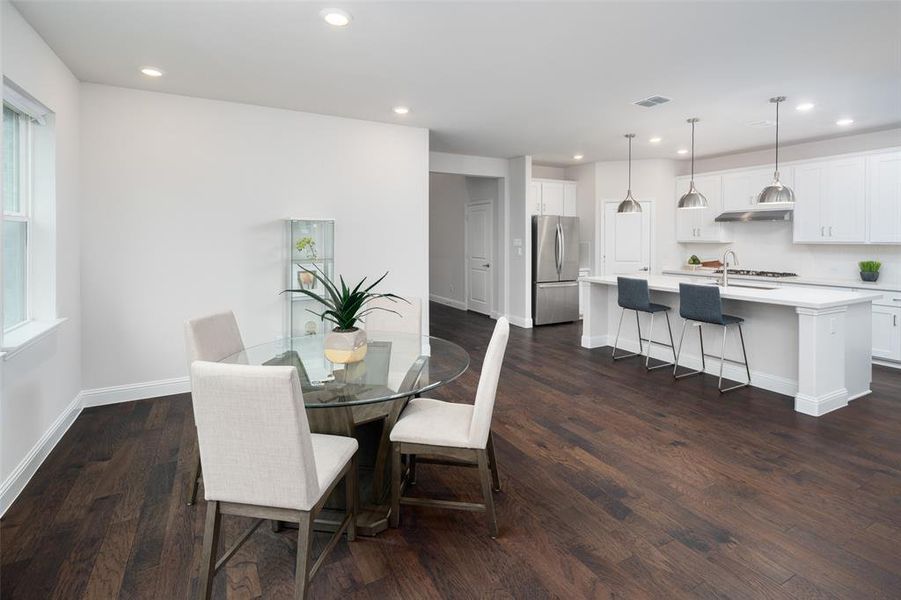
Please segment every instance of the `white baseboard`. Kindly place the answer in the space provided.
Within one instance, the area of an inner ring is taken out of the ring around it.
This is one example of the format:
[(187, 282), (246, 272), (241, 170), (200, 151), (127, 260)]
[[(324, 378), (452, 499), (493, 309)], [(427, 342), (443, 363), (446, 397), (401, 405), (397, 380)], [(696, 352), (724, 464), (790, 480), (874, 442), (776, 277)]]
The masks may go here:
[(432, 294), (429, 295), (430, 301), (432, 301), (453, 308), (461, 310), (467, 310), (468, 308), (465, 302)]
[(901, 369), (901, 363), (875, 358), (872, 359), (873, 364), (896, 369)]
[(0, 485), (0, 517), (4, 514), (18, 496), (46, 458), (69, 428), (81, 412), (81, 394), (78, 394), (73, 400), (61, 413), (53, 423), (4, 481)]
[[(751, 386), (793, 397), (798, 393), (798, 381), (751, 370)], [(723, 366), (723, 377), (731, 381), (742, 382), (747, 381), (747, 376), (744, 366), (726, 362)], [(582, 347), (593, 348), (613, 345), (614, 336), (605, 336), (583, 336), (581, 340)], [(681, 355), (679, 359), (679, 366), (692, 370), (699, 370), (702, 364), (700, 356), (687, 353)], [(672, 363), (673, 357), (672, 351), (668, 348), (659, 346), (655, 343), (652, 347), (651, 354), (652, 358)], [(718, 358), (707, 356), (705, 373), (719, 376), (720, 361)], [(628, 340), (621, 337), (618, 348), (625, 352), (639, 352), (638, 342), (634, 340)]]
[(801, 394), (795, 395), (795, 411), (812, 416), (820, 416), (843, 407), (847, 406), (849, 399), (847, 390), (843, 388), (820, 397), (812, 397)]
[(511, 315), (507, 315), (508, 320), (512, 325), (523, 328), (533, 328), (533, 323), (531, 318), (527, 318), (516, 316)]
[(190, 391), (189, 377), (183, 377), (132, 384), (85, 390), (81, 394), (83, 407), (99, 406), (118, 403), (185, 393)]

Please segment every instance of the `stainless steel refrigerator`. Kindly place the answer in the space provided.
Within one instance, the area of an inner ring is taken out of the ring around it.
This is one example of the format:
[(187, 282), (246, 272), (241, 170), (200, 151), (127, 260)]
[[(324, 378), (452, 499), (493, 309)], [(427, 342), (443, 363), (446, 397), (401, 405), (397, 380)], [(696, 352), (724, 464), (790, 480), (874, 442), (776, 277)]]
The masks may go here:
[(579, 318), (578, 302), (579, 298), (578, 276), (579, 264), (579, 221), (577, 217), (548, 216), (532, 216), (532, 316), (534, 325), (539, 325), (575, 321)]

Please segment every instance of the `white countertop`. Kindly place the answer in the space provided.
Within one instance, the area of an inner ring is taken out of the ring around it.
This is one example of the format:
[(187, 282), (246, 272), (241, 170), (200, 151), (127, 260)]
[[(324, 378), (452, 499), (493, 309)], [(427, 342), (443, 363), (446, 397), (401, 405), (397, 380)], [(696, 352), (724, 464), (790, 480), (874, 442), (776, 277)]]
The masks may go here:
[[(735, 275), (730, 273), (729, 278), (756, 281), (762, 281), (792, 284), (850, 288), (860, 290), (872, 290), (876, 292), (901, 292), (901, 284), (894, 284), (883, 281), (871, 282), (866, 282), (859, 280), (837, 279), (809, 277), (784, 277), (776, 278), (741, 275)], [(663, 275), (669, 275), (699, 277), (714, 277), (719, 275), (714, 273), (715, 269), (707, 267), (701, 267), (695, 270), (690, 270), (686, 268), (672, 268), (663, 270)]]
[[(781, 287), (773, 289), (755, 289), (733, 286), (719, 287), (722, 298), (732, 300), (815, 309), (823, 309), (872, 301), (881, 298), (881, 294), (868, 292), (841, 291), (815, 287)], [(680, 277), (666, 275), (658, 276), (643, 273), (625, 276), (637, 278), (647, 279), (650, 290), (679, 293), (679, 283), (694, 283), (698, 281), (687, 273)], [(617, 275), (582, 277), (580, 281), (603, 285), (617, 285)]]

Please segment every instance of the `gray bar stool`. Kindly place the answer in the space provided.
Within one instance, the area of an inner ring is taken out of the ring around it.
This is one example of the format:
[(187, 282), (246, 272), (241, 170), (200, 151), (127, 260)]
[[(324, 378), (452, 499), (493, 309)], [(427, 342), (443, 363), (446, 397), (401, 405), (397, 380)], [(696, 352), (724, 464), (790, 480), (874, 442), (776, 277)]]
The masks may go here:
[[(648, 344), (645, 366), (648, 371), (663, 367), (675, 365), (676, 353), (668, 313), (672, 307), (650, 302), (649, 288), (647, 280), (634, 278), (617, 277), (618, 303), (622, 309), (612, 354), (613, 361), (642, 355), (644, 350), (642, 342), (647, 340)], [(639, 353), (616, 356), (617, 346), (625, 310), (635, 310), (640, 349)], [(672, 348), (674, 359), (674, 363), (665, 363), (651, 367), (649, 363), (652, 343)], [(652, 341), (655, 313), (663, 312), (665, 316), (670, 339), (670, 345)], [(641, 312), (651, 314), (648, 338), (642, 338), (639, 317)]]
[[(703, 373), (706, 367), (703, 337), (701, 324), (717, 325), (723, 327), (723, 338), (720, 359), (720, 367), (718, 389), (722, 393), (750, 385), (751, 378), (741, 326), (743, 319), (739, 317), (723, 314), (720, 290), (716, 285), (697, 285), (680, 283), (680, 316), (684, 319), (679, 348), (675, 361), (673, 373), (674, 378), (678, 379)], [(684, 341), (685, 329), (689, 321), (693, 322), (698, 328), (701, 352), (702, 369), (677, 375), (678, 363)], [(743, 365), (747, 374), (748, 382), (722, 389), (723, 376), (723, 365), (726, 362)], [(733, 325), (737, 327), (741, 343), (744, 363), (725, 358), (725, 347), (728, 328)]]

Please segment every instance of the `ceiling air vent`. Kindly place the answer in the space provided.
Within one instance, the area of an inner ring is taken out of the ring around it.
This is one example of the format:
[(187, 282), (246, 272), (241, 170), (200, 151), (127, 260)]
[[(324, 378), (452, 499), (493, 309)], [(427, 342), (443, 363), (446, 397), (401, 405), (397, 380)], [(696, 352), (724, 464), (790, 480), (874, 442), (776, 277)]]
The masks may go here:
[(633, 102), (633, 104), (640, 106), (649, 108), (669, 102), (672, 99), (659, 95), (655, 95)]

